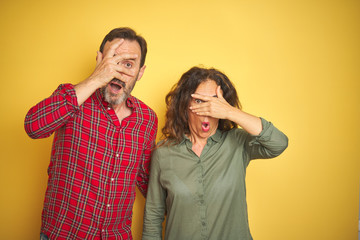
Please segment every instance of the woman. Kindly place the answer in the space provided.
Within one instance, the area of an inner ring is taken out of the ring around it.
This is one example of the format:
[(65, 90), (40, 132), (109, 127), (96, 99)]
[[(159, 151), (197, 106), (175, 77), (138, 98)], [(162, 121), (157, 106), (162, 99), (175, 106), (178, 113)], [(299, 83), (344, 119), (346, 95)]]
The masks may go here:
[(251, 115), (242, 111), (235, 88), (226, 75), (215, 69), (209, 69), (194, 67), (185, 73), (166, 97), (167, 110), (165, 126), (162, 130), (164, 139), (153, 153), (150, 176), (144, 218), (143, 240), (154, 239), (162, 239), (162, 223), (166, 213), (165, 239), (170, 240), (174, 239), (185, 240), (209, 239), (213, 240), (252, 239), (249, 229), (246, 200), (245, 179), (246, 168), (252, 159), (269, 158), (278, 156), (286, 149), (288, 141), (286, 136), (266, 120)]

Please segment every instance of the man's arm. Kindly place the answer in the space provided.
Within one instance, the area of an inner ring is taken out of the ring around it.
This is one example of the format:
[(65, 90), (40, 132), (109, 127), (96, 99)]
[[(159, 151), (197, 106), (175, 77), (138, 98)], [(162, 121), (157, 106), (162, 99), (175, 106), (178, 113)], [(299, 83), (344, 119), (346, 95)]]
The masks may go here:
[(137, 177), (137, 185), (140, 191), (145, 198), (147, 194), (147, 192), (149, 179), (149, 175), (150, 169), (149, 171), (150, 166), (152, 150), (154, 149), (155, 145), (158, 123), (157, 117), (155, 115), (155, 118), (153, 122), (153, 126), (150, 129), (150, 139), (147, 140), (147, 145), (142, 157), (142, 160)]
[(79, 109), (76, 96), (73, 85), (69, 84), (61, 84), (58, 88), (50, 97), (45, 99), (30, 109), (25, 118), (25, 130), (31, 138), (44, 138), (49, 136), (57, 129), (65, 124)]
[(32, 138), (44, 138), (49, 136), (57, 129), (65, 124), (79, 110), (79, 106), (83, 103), (100, 87), (104, 86), (114, 78), (123, 79), (122, 74), (131, 75), (135, 75), (134, 70), (127, 69), (117, 63), (126, 58), (132, 58), (137, 57), (137, 55), (131, 54), (115, 54), (117, 48), (123, 43), (124, 39), (115, 39), (110, 43), (109, 48), (103, 56), (100, 52), (98, 52), (96, 68), (92, 74), (86, 79), (75, 86), (68, 84), (60, 85), (58, 89), (48, 98), (40, 102), (29, 110), (25, 119), (25, 129), (28, 135)]

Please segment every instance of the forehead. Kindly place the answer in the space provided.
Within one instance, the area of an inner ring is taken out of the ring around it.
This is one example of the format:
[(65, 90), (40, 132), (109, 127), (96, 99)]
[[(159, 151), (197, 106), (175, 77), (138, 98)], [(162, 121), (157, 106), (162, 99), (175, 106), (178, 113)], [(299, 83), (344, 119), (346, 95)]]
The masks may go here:
[[(116, 49), (116, 53), (118, 54), (125, 53), (134, 54), (138, 54), (138, 55), (140, 59), (141, 53), (141, 49), (139, 43), (135, 40), (126, 40)], [(108, 51), (110, 46), (111, 42), (107, 41), (104, 46), (104, 54)]]
[(203, 95), (213, 96), (217, 94), (216, 93), (217, 86), (216, 82), (210, 79), (207, 79), (207, 80), (201, 83), (200, 83), (195, 92), (195, 93)]

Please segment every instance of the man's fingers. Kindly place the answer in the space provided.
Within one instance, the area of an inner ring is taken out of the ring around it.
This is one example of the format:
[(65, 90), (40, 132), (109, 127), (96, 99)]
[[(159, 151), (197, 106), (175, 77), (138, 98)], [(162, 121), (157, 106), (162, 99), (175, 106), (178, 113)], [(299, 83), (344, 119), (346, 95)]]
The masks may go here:
[(114, 68), (117, 72), (122, 73), (129, 76), (134, 77), (135, 75), (135, 70), (133, 69), (128, 69), (123, 66), (119, 65), (115, 65)]
[(118, 72), (114, 73), (114, 76), (113, 77), (122, 81), (126, 83), (127, 82), (122, 74)]
[(134, 63), (137, 58), (138, 58), (138, 54), (122, 53), (123, 54), (118, 54), (112, 57), (112, 58), (115, 63), (119, 63), (121, 61), (125, 60), (134, 61)]
[(113, 40), (110, 42), (109, 50), (115, 51), (124, 41), (124, 39), (122, 38), (117, 38)]
[(110, 42), (110, 44), (109, 49), (104, 57), (109, 58), (110, 58), (114, 56), (116, 52), (116, 50), (124, 41), (124, 39), (115, 39)]

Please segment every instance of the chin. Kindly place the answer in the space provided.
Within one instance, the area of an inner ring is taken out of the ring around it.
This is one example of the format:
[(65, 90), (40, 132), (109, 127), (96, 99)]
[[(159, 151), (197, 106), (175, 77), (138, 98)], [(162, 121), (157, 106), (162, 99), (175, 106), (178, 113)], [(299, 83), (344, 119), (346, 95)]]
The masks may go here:
[(118, 96), (112, 96), (109, 92), (105, 90), (105, 92), (104, 96), (106, 101), (112, 105), (118, 105), (122, 103), (128, 98), (127, 94), (123, 93), (122, 93)]

